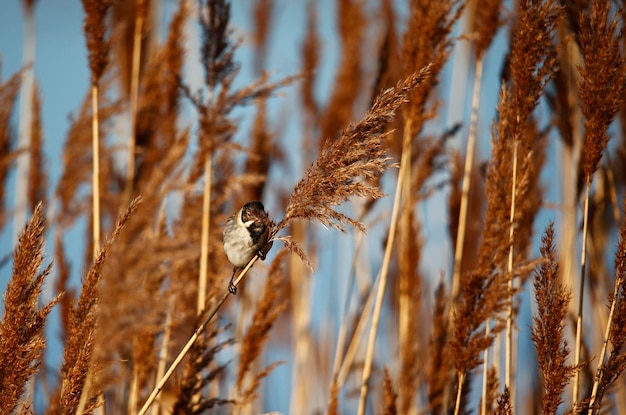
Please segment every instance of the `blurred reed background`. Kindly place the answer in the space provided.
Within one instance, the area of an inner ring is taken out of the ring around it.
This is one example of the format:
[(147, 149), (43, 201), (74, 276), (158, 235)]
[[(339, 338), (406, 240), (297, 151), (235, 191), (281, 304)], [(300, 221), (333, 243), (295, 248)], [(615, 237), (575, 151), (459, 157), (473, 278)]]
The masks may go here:
[[(137, 414), (206, 311), (225, 294), (232, 269), (222, 250), (221, 233), (226, 219), (249, 200), (262, 200), (271, 213), (276, 241), (266, 262), (258, 262), (199, 337), (147, 413), (432, 414), (626, 413), (626, 387), (620, 375), (626, 366), (626, 229), (624, 223), (626, 75), (622, 32), (626, 6), (621, 0), (495, 0), (247, 1), (82, 0), (83, 46), (85, 85), (70, 85), (84, 97), (68, 119), (60, 153), (52, 151), (45, 113), (60, 97), (42, 94), (39, 79), (55, 69), (37, 64), (37, 10), (48, 5), (23, 0), (21, 43), (1, 42), (22, 49), (22, 67), (0, 78), (0, 224), (2, 236), (0, 279), (4, 292), (0, 334), (0, 413)], [(60, 38), (55, 61), (64, 62), (67, 53)]]

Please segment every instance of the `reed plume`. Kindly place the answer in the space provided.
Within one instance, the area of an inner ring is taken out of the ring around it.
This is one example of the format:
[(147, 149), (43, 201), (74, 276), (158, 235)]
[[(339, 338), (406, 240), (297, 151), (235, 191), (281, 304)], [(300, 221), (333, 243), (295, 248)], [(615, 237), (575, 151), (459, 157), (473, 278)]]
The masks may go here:
[[(53, 307), (60, 301), (62, 294), (58, 295), (42, 307), (38, 305), (43, 285), (51, 269), (51, 264), (42, 269), (44, 258), (44, 232), (46, 227), (42, 204), (37, 204), (32, 217), (20, 234), (13, 255), (13, 270), (11, 279), (4, 294), (4, 313), (0, 323), (0, 411), (7, 414), (13, 413), (20, 404), (28, 381), (41, 367), (41, 358), (46, 344), (44, 328), (47, 318)], [(26, 409), (21, 405), (20, 414)]]
[(497, 403), (497, 407), (494, 415), (512, 415), (513, 413), (512, 406), (510, 400), (510, 393), (507, 387), (505, 387), (505, 390), (499, 398)]
[(546, 229), (542, 241), (541, 252), (542, 262), (536, 271), (534, 279), (535, 298), (537, 305), (537, 314), (533, 319), (532, 339), (536, 347), (538, 365), (542, 373), (544, 389), (542, 400), (542, 414), (556, 414), (559, 406), (563, 402), (562, 395), (566, 386), (573, 376), (575, 368), (567, 363), (570, 352), (564, 333), (568, 304), (571, 299), (571, 293), (563, 287), (559, 281), (559, 266), (555, 255), (554, 236), (554, 227), (551, 222)]
[(392, 120), (396, 110), (407, 100), (407, 93), (422, 84), (428, 76), (431, 67), (427, 67), (397, 84), (398, 85), (383, 92), (375, 101), (372, 107), (358, 123), (352, 124), (343, 130), (339, 138), (324, 145), (318, 158), (307, 170), (304, 177), (295, 187), (286, 206), (284, 218), (277, 224), (272, 233), (272, 237), (296, 219), (320, 222), (322, 225), (343, 231), (346, 223), (364, 232), (365, 228), (360, 222), (332, 208), (354, 196), (377, 199), (384, 195), (379, 189), (366, 182), (375, 179), (390, 167), (383, 145), (385, 134), (384, 127)]

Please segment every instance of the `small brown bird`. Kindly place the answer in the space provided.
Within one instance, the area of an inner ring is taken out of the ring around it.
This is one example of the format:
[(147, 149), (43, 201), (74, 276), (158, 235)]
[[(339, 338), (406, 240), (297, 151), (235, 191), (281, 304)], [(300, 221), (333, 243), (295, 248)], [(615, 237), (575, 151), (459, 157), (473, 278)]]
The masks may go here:
[(227, 220), (223, 233), (223, 240), (224, 250), (229, 261), (234, 267), (228, 290), (233, 294), (236, 294), (237, 288), (233, 283), (234, 278), (237, 270), (244, 268), (252, 258), (256, 255), (263, 261), (272, 244), (268, 243), (268, 239), (271, 226), (271, 222), (266, 211), (262, 203), (258, 201), (252, 201), (247, 203), (234, 215)]

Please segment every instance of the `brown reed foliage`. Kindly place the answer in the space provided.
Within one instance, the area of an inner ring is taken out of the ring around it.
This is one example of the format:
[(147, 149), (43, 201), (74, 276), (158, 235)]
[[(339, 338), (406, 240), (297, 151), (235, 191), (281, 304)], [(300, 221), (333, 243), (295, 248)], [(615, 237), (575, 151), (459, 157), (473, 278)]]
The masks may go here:
[(503, 20), (501, 16), (503, 7), (501, 0), (488, 0), (486, 1), (478, 1), (474, 2), (475, 10), (473, 16), (473, 27), (476, 32), (475, 51), (477, 58), (481, 58), (490, 46), (497, 31), (501, 27)]
[(332, 208), (351, 197), (356, 196), (376, 199), (383, 196), (379, 188), (369, 185), (366, 180), (374, 180), (390, 167), (382, 144), (385, 136), (384, 128), (387, 123), (392, 120), (395, 112), (406, 99), (408, 93), (419, 86), (428, 76), (431, 67), (426, 67), (381, 94), (360, 122), (346, 127), (338, 139), (325, 144), (317, 161), (307, 169), (304, 177), (295, 187), (285, 209), (285, 215), (272, 232), (273, 236), (296, 219), (315, 220), (327, 227), (333, 227), (343, 232), (346, 223), (362, 231), (366, 230), (361, 223)]
[(109, 61), (109, 57), (110, 41), (106, 38), (107, 30), (106, 24), (107, 14), (112, 4), (110, 0), (82, 0), (83, 7), (85, 11), (86, 15), (84, 23), (84, 29), (88, 52), (89, 64), (91, 72), (92, 84), (96, 86), (103, 74)]
[(584, 146), (581, 155), (581, 162), (586, 182), (590, 183), (609, 139), (607, 130), (618, 110), (623, 98), (624, 89), (626, 85), (626, 67), (624, 59), (620, 52), (620, 35), (618, 31), (618, 19), (610, 19), (611, 2), (603, 0), (593, 0), (590, 11), (580, 14), (580, 35), (577, 37), (583, 57), (584, 64), (580, 69), (580, 97), (582, 105), (581, 109), (585, 119), (584, 126)]
[(409, 5), (410, 16), (407, 29), (404, 35), (402, 45), (402, 58), (405, 76), (427, 65), (431, 65), (430, 70), (432, 75), (424, 80), (424, 85), (409, 95), (410, 104), (404, 108), (404, 119), (410, 123), (408, 127), (408, 137), (415, 137), (421, 130), (425, 121), (434, 117), (434, 111), (427, 111), (426, 103), (432, 90), (437, 86), (439, 73), (447, 59), (453, 43), (450, 34), (464, 7), (466, 1), (456, 0), (450, 0), (435, 2), (427, 0), (410, 0)]
[(562, 393), (574, 374), (574, 367), (567, 363), (570, 352), (564, 333), (568, 304), (571, 299), (571, 293), (560, 284), (559, 277), (559, 266), (555, 254), (554, 235), (554, 226), (551, 222), (546, 229), (542, 241), (541, 251), (542, 262), (536, 271), (534, 279), (535, 298), (537, 305), (537, 314), (533, 319), (532, 337), (537, 353), (537, 362), (543, 376), (543, 384), (545, 389), (542, 400), (542, 414), (555, 414), (562, 401)]
[(73, 414), (77, 410), (82, 393), (86, 394), (88, 403), (84, 410), (90, 414), (97, 405), (96, 399), (97, 391), (90, 390), (84, 391), (87, 377), (90, 372), (90, 367), (96, 329), (96, 323), (99, 312), (99, 291), (103, 268), (111, 250), (113, 243), (119, 236), (123, 228), (139, 205), (139, 200), (135, 199), (129, 206), (125, 213), (120, 216), (110, 237), (106, 240), (85, 277), (79, 298), (72, 304), (69, 314), (69, 320), (67, 336), (64, 352), (63, 364), (61, 368), (62, 381), (56, 390), (49, 409), (49, 413)]
[(509, 388), (505, 387), (504, 391), (500, 397), (498, 398), (497, 407), (494, 413), (496, 415), (512, 415), (513, 413), (511, 404), (510, 400), (511, 398)]
[[(51, 269), (51, 264), (41, 269), (44, 259), (44, 239), (45, 223), (43, 205), (37, 204), (32, 217), (20, 234), (13, 255), (13, 273), (4, 295), (4, 314), (0, 323), (0, 412), (7, 414), (13, 413), (20, 403), (28, 381), (40, 368), (42, 355), (46, 344), (44, 326), (51, 310), (61, 299), (62, 293), (58, 295), (48, 303), (39, 309), (39, 300), (44, 282)], [(27, 408), (21, 407), (20, 413), (28, 412)]]
[(237, 403), (233, 400), (223, 399), (216, 397), (210, 398), (201, 393), (212, 381), (224, 376), (226, 369), (226, 364), (219, 365), (214, 363), (218, 352), (234, 343), (234, 339), (218, 340), (217, 336), (226, 328), (214, 328), (208, 332), (205, 330), (198, 341), (192, 347), (184, 369), (179, 390), (177, 394), (178, 398), (173, 409), (173, 415), (194, 415), (204, 413), (207, 409)]

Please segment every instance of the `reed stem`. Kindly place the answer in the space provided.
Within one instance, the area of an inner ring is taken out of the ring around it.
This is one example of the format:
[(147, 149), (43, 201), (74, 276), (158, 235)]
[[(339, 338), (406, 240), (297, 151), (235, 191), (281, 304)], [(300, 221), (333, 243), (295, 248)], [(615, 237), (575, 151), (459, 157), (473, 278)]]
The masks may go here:
[(408, 179), (410, 173), (407, 167), (411, 151), (410, 120), (405, 127), (403, 141), (403, 149), (395, 195), (390, 224), (389, 234), (387, 239), (383, 261), (380, 272), (381, 276), (377, 292), (372, 319), (366, 353), (357, 415), (365, 415), (368, 385), (371, 373), (375, 342), (377, 334), (378, 325), (382, 308), (382, 304), (386, 287), (391, 255), (396, 233), (398, 215), (401, 202), (402, 189), (404, 181)]
[(576, 331), (574, 364), (575, 370), (572, 397), (573, 406), (576, 407), (578, 402), (578, 393), (580, 381), (580, 367), (582, 339), (582, 325), (584, 298), (584, 292), (586, 268), (586, 246), (588, 229), (589, 200), (590, 196), (591, 178), (589, 177), (586, 181), (583, 218), (583, 234), (581, 254), (581, 269), (578, 304)]

